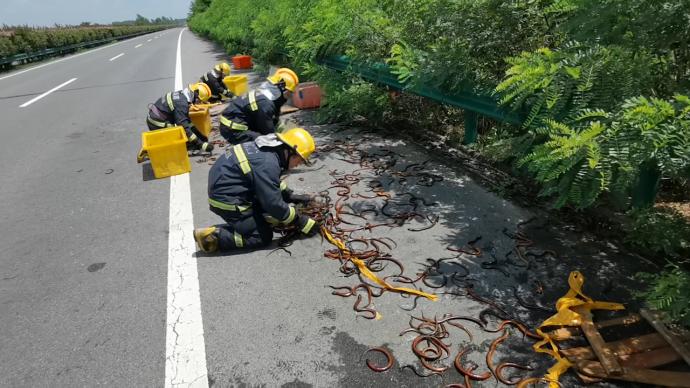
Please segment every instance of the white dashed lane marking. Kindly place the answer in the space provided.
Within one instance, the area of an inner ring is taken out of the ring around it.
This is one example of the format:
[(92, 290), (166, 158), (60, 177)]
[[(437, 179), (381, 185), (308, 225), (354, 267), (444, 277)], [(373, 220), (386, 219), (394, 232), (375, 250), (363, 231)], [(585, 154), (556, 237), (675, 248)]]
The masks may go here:
[(76, 80), (77, 80), (77, 78), (73, 78), (57, 86), (38, 96), (30, 100), (19, 106), (21, 108), (23, 108), (30, 105), (35, 102), (45, 97), (55, 91), (71, 83)]
[(116, 56), (109, 59), (109, 61), (113, 61), (118, 58), (124, 55), (124, 53), (121, 53)]

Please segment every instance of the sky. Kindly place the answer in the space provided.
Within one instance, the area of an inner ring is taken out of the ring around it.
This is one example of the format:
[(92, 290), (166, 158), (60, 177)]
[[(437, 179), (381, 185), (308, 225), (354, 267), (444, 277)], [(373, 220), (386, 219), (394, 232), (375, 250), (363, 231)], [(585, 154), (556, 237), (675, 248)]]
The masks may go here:
[(138, 13), (147, 18), (154, 18), (163, 16), (175, 18), (186, 18), (192, 0), (0, 0), (0, 25), (14, 25), (51, 26), (55, 24), (72, 25), (87, 21), (93, 23), (107, 24), (114, 21), (133, 20)]

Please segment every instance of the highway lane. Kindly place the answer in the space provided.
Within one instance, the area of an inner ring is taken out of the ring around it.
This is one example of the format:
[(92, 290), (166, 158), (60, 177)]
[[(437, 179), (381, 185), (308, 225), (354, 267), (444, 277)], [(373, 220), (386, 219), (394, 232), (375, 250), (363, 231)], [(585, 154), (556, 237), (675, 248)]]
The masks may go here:
[[(134, 40), (5, 79), (0, 76), (1, 151), (0, 156), (0, 292), (0, 386), (163, 386), (166, 360), (166, 304), (170, 179), (143, 181), (142, 167), (134, 163), (148, 104), (173, 87), (178, 28), (157, 39)], [(440, 316), (446, 313), (477, 315), (485, 306), (468, 299), (444, 294), (437, 303), (421, 299), (413, 313), (400, 309), (413, 301), (390, 292), (374, 301), (383, 319), (372, 321), (358, 318), (352, 308), (354, 300), (335, 297), (327, 286), (357, 285), (358, 279), (342, 277), (337, 262), (324, 259), (323, 251), (331, 247), (316, 238), (296, 241), (286, 252), (199, 256), (198, 273), (208, 381), (211, 386), (343, 386), (421, 387), (461, 381), (458, 374), (450, 373), (443, 381), (417, 378), (398, 367), (416, 361), (410, 350), (410, 336), (399, 337), (411, 315)], [(429, 210), (441, 216), (435, 228), (411, 234), (406, 228), (380, 228), (364, 235), (389, 236), (399, 243), (393, 255), (405, 263), (408, 276), (420, 271), (425, 257), (448, 257), (447, 245), (460, 246), (480, 235), (482, 251), (501, 257), (514, 248), (514, 242), (502, 232), (535, 215), (477, 185), (441, 154), (425, 164), (426, 170), (446, 178), (431, 189), (410, 183), (389, 183), (387, 189), (398, 197), (408, 190), (438, 204)], [(330, 126), (316, 126), (308, 112), (292, 115), (290, 127), (302, 122), (315, 134), (319, 147), (334, 140), (352, 142), (373, 154), (390, 149), (401, 155), (396, 168), (430, 159), (428, 153), (409, 141)], [(585, 261), (575, 253), (580, 236), (565, 232), (557, 236), (541, 225), (534, 245), (566, 254), (546, 272), (542, 266), (529, 275), (555, 283), (543, 305), (550, 305), (566, 290), (563, 276)], [(477, 292), (500, 301), (531, 324), (541, 321), (514, 304), (508, 287), (517, 281), (479, 266), (487, 258), (462, 257)], [(331, 185), (330, 170), (350, 172), (358, 167), (341, 160), (347, 156), (335, 152), (319, 154), (314, 168), (301, 168), (288, 176), (289, 184), (301, 191), (318, 191)], [(219, 60), (227, 59), (222, 50), (186, 31), (182, 37), (182, 82), (193, 82)], [(206, 194), (208, 164), (192, 161), (190, 184), (194, 223), (198, 228), (221, 221), (207, 209)], [(626, 280), (611, 262), (617, 255), (593, 245), (584, 253), (589, 274)], [(397, 366), (387, 373), (375, 374), (364, 367), (362, 354), (367, 348), (384, 345), (393, 351)], [(482, 365), (491, 336), (473, 328), (473, 352), (465, 358)], [(495, 359), (519, 357), (526, 362), (536, 359), (528, 344), (499, 350)], [(71, 79), (76, 80), (23, 108), (18, 106)], [(463, 333), (449, 341), (456, 345), (469, 343)]]
[[(177, 29), (167, 31), (158, 39), (147, 40), (160, 33), (140, 37), (0, 80), (0, 114), (3, 118), (1, 129), (0, 220), (0, 325), (3, 329), (0, 338), (0, 386), (82, 386), (126, 384), (133, 386), (162, 386), (164, 369), (167, 248), (168, 180), (142, 181), (142, 168), (134, 162), (140, 143), (140, 132), (145, 130), (146, 105), (173, 87)], [(77, 80), (23, 108), (19, 105), (72, 78)], [(113, 61), (108, 60), (121, 53), (126, 54)]]

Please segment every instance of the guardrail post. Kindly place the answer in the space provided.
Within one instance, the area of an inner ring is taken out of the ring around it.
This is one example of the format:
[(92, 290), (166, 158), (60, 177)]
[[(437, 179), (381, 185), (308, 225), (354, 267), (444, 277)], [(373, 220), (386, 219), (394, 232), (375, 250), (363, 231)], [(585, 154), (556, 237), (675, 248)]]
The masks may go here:
[(476, 112), (468, 110), (464, 110), (464, 138), (463, 143), (464, 145), (475, 143), (477, 139), (477, 124), (478, 120)]
[(632, 205), (636, 208), (643, 208), (650, 207), (654, 204), (660, 181), (661, 173), (656, 160), (650, 160), (643, 163), (640, 167), (638, 176), (632, 190)]

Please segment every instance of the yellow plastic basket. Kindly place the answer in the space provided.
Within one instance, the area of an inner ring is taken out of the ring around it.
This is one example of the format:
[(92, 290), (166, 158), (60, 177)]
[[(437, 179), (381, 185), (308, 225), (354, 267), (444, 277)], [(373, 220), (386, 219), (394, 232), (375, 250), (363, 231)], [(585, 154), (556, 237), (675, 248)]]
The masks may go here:
[(144, 153), (148, 154), (154, 174), (155, 178), (163, 178), (190, 172), (191, 168), (186, 146), (188, 140), (183, 127), (178, 127), (169, 128), (145, 132), (142, 133), (142, 148), (139, 154), (139, 160), (141, 160)]
[(223, 82), (226, 86), (235, 96), (239, 96), (245, 94), (248, 90), (248, 80), (246, 75), (232, 75), (226, 76), (223, 80)]
[(210, 112), (208, 107), (196, 105), (191, 107), (190, 108), (189, 113), (190, 119), (198, 131), (206, 137), (208, 137), (211, 131), (212, 127), (211, 117)]
[(213, 107), (222, 104), (219, 102), (215, 103), (200, 103), (191, 105), (191, 107), (200, 108), (207, 108), (209, 109)]

